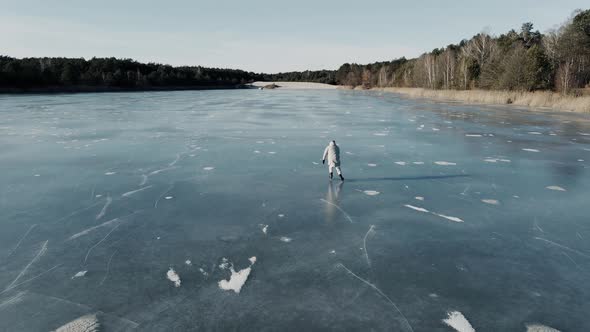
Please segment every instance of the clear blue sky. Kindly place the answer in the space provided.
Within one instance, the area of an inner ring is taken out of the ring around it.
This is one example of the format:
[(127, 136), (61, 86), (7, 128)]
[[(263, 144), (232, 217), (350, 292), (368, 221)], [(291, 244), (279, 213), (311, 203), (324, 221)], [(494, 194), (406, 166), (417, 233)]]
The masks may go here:
[(197, 65), (243, 69), (260, 72), (273, 72), (312, 69), (335, 69), (344, 62), (364, 63), (394, 59), (401, 56), (414, 57), (426, 51), (468, 38), (485, 29), (496, 35), (512, 28), (518, 29), (523, 22), (532, 21), (537, 29), (544, 31), (566, 20), (576, 8), (590, 8), (590, 2), (578, 0), (496, 0), (492, 1), (462, 0), (384, 1), (280, 0), (245, 0), (235, 1), (213, 0), (163, 0), (159, 1), (111, 0), (92, 1), (78, 0), (0, 0), (0, 54), (18, 57), (36, 56), (97, 57), (113, 56), (178, 65)]

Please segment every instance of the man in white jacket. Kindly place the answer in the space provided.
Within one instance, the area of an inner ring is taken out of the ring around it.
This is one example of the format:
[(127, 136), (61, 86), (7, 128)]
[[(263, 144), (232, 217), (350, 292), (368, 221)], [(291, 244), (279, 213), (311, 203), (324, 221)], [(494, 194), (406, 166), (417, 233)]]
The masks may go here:
[(344, 180), (340, 166), (340, 150), (333, 139), (325, 149), (323, 155), (322, 162), (324, 165), (327, 157), (329, 170), (330, 179), (334, 178), (333, 177), (333, 169), (335, 168), (342, 181)]

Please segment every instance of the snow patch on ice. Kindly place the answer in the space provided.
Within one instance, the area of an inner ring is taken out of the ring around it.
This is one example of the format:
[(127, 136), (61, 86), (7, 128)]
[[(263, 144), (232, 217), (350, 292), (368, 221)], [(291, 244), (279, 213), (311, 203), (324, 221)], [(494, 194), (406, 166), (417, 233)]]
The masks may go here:
[(464, 136), (469, 137), (482, 137), (482, 135), (480, 134), (467, 134)]
[(368, 163), (367, 166), (372, 167), (377, 167), (377, 164), (372, 163)]
[(559, 332), (561, 331), (544, 325), (538, 324), (526, 324), (527, 332)]
[(539, 150), (530, 148), (524, 148), (521, 150), (529, 152), (534, 152), (536, 153), (541, 152)]
[(100, 330), (100, 325), (97, 318), (96, 314), (90, 314), (78, 318), (54, 330), (54, 332), (96, 332)]
[(172, 199), (174, 197), (172, 196), (166, 196), (165, 199), (168, 200)]
[(208, 171), (214, 170), (215, 168), (216, 167), (206, 166), (208, 167), (204, 167), (203, 170)]
[(185, 263), (185, 265), (190, 266), (192, 266), (192, 264), (191, 260), (186, 260)]
[(563, 192), (567, 191), (567, 190), (559, 186), (548, 186), (545, 188), (550, 190), (557, 191), (563, 191)]
[(292, 240), (291, 238), (283, 236), (284, 237), (280, 237), (280, 241), (287, 243), (291, 242)]
[(481, 201), (487, 204), (494, 205), (499, 205), (499, 201), (498, 200), (490, 199), (482, 199)]
[(447, 313), (448, 317), (445, 319), (443, 319), (443, 322), (454, 329), (458, 332), (475, 332), (475, 330), (469, 322), (463, 315), (462, 313), (457, 311)]
[(107, 176), (116, 174), (116, 172), (114, 172), (108, 171), (110, 172), (106, 172), (103, 174), (107, 175)]
[(372, 190), (367, 190), (363, 191), (366, 195), (373, 196), (379, 195), (380, 193), (380, 192)]
[(416, 196), (415, 199), (420, 201), (424, 201), (424, 197), (418, 196)]
[(461, 219), (457, 217), (449, 216), (443, 214), (433, 213), (435, 215), (446, 219), (455, 222), (462, 223), (465, 222)]
[(403, 161), (396, 161), (398, 162), (393, 162), (396, 164), (401, 166), (405, 166), (407, 163)]
[(262, 224), (259, 226), (263, 227), (261, 229), (264, 234), (266, 235), (268, 230), (269, 225)]
[(219, 288), (223, 290), (233, 290), (236, 294), (240, 293), (241, 289), (246, 282), (251, 271), (252, 267), (256, 261), (256, 257), (254, 256), (248, 259), (251, 263), (250, 266), (237, 272), (234, 270), (233, 265), (230, 269), (231, 273), (230, 279), (228, 280), (223, 279), (218, 282)]
[(422, 165), (425, 163), (423, 162), (413, 162), (413, 164), (418, 165)]
[(175, 287), (180, 287), (181, 285), (181, 281), (179, 276), (174, 269), (170, 267), (170, 268), (167, 273), (167, 279), (174, 283)]
[(84, 271), (80, 271), (75, 274), (71, 279), (73, 279), (83, 277), (87, 274), (88, 271), (86, 270), (82, 270)]
[(457, 165), (457, 164), (453, 162), (441, 161), (435, 161), (435, 164), (442, 166), (453, 166)]
[(407, 205), (403, 205), (406, 207), (412, 209), (416, 211), (427, 213), (429, 212), (428, 210), (423, 208), (414, 206), (413, 205), (405, 204)]

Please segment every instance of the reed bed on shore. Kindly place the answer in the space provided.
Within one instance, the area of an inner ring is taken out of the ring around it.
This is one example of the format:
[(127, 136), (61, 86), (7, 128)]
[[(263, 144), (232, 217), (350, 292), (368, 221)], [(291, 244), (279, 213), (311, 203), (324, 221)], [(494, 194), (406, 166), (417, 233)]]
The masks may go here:
[(420, 88), (400, 88), (389, 87), (385, 88), (375, 88), (372, 90), (397, 93), (414, 98), (421, 98), (457, 101), (469, 103), (484, 104), (509, 104), (537, 108), (547, 108), (559, 111), (568, 111), (586, 113), (590, 113), (590, 96), (584, 96), (578, 97), (547, 91), (526, 92), (512, 91), (465, 90), (435, 90)]

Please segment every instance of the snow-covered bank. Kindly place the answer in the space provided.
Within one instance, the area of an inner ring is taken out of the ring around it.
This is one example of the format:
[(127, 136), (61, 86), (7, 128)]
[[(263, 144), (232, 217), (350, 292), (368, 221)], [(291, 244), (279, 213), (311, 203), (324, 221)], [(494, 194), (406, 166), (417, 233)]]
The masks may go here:
[(283, 89), (281, 90), (288, 89), (336, 89), (337, 86), (328, 84), (309, 82), (283, 82), (279, 81), (275, 82), (258, 81), (253, 83), (252, 82), (252, 86), (259, 87), (264, 87), (268, 85), (275, 84), (279, 86), (278, 89)]

